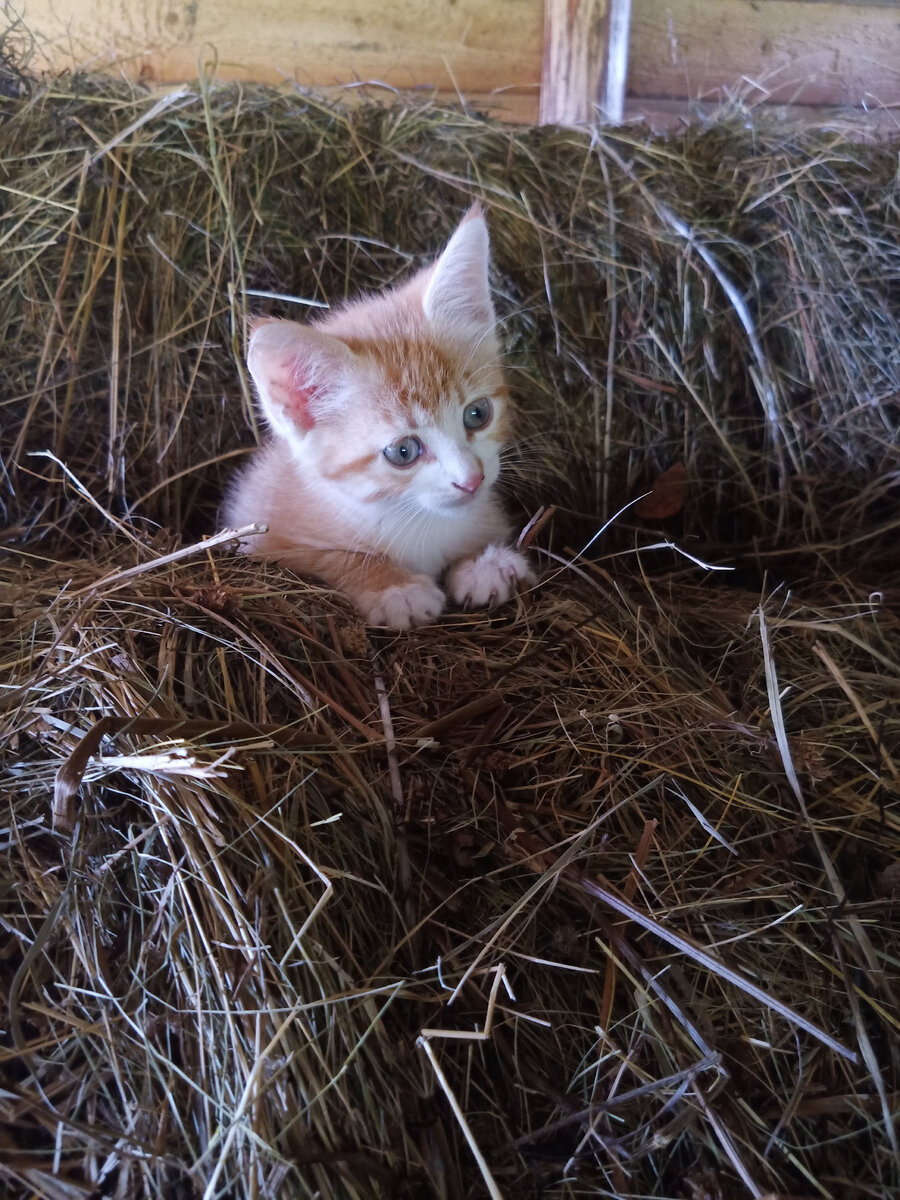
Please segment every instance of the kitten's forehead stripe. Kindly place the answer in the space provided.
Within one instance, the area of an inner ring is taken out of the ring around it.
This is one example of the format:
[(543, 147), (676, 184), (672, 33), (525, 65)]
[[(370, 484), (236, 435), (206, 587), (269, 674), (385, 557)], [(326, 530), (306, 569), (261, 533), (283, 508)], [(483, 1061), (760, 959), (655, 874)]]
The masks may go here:
[(471, 400), (474, 393), (496, 394), (502, 387), (502, 378), (496, 366), (458, 361), (453, 351), (428, 337), (408, 333), (391, 338), (347, 339), (347, 343), (353, 352), (373, 364), (386, 388), (378, 403), (378, 408), (386, 415), (396, 415), (398, 407), (408, 421), (426, 425), (441, 409), (455, 409)]

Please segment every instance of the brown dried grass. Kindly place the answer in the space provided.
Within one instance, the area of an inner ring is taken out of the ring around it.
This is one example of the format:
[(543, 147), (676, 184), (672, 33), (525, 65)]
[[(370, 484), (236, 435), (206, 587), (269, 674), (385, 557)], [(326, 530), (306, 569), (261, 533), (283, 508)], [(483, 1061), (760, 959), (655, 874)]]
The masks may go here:
[[(50, 1196), (712, 1196), (882, 1197), (897, 1187), (897, 879), (900, 626), (897, 615), (898, 270), (896, 149), (754, 124), (738, 113), (663, 143), (629, 132), (522, 131), (404, 101), (346, 109), (298, 92), (200, 86), (168, 99), (94, 80), (24, 81), (1, 104), (0, 327), (7, 353), (0, 367), (6, 556), (0, 567), (0, 740), (5, 797), (2, 988), (5, 1004), (0, 1170), (10, 1194)], [(240, 355), (247, 311), (299, 311), (261, 291), (328, 302), (393, 279), (436, 248), (472, 196), (488, 206), (525, 445), (513, 472), (524, 515), (551, 501), (558, 512), (534, 539), (544, 578), (518, 605), (394, 637), (363, 629), (341, 600), (284, 572), (196, 542), (213, 531), (220, 487), (254, 428)], [(685, 509), (663, 522), (622, 517), (582, 556), (573, 551), (674, 460), (686, 464)], [(696, 566), (659, 542), (738, 568), (739, 582)]]

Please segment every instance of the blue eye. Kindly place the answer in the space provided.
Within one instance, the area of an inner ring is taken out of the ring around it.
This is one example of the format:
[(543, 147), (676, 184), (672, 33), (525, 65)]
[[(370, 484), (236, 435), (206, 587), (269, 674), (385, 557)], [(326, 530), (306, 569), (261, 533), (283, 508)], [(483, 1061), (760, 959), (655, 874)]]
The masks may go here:
[(383, 452), (386, 459), (396, 467), (402, 468), (410, 466), (419, 458), (423, 451), (422, 443), (415, 436), (407, 435), (396, 440), (386, 447)]
[(491, 401), (486, 397), (466, 405), (463, 411), (463, 423), (466, 429), (472, 430), (485, 427), (490, 422), (492, 415), (492, 408)]

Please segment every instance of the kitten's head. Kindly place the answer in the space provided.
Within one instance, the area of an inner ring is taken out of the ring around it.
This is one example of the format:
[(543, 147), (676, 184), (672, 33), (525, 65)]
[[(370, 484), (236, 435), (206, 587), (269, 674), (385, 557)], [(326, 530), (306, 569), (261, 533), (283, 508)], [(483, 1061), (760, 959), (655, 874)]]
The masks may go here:
[(509, 420), (509, 401), (503, 378), (488, 279), (489, 246), (486, 226), (479, 209), (470, 211), (436, 262), (400, 288), (355, 302), (312, 328), (283, 320), (260, 323), (251, 335), (248, 363), (264, 413), (275, 434), (287, 440), (304, 471), (340, 487), (344, 495), (366, 503), (398, 503), (445, 514), (461, 512), (496, 481)]

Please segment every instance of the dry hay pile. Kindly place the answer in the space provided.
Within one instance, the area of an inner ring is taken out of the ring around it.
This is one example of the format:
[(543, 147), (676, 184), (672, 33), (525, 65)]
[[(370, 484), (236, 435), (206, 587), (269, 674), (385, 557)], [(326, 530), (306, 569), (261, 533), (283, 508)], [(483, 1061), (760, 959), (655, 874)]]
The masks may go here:
[[(897, 614), (900, 253), (896, 148), (852, 144), (837, 130), (805, 134), (728, 118), (662, 143), (631, 132), (520, 131), (404, 102), (342, 109), (298, 92), (199, 86), (165, 98), (80, 78), (41, 84), (8, 71), (0, 105), (0, 400), (3, 470), (0, 735), (3, 795), (1, 1174), (8, 1194), (48, 1197), (682, 1197), (882, 1197), (897, 1187), (897, 940), (900, 623)], [(558, 510), (533, 536), (544, 578), (520, 603), (397, 637), (363, 629), (343, 601), (285, 572), (197, 542), (213, 531), (222, 483), (254, 436), (241, 344), (248, 311), (304, 312), (273, 293), (327, 302), (391, 281), (435, 251), (473, 196), (487, 205), (514, 385), (523, 407), (523, 449), (514, 471), (523, 524), (540, 503)], [(616, 521), (584, 556), (575, 555), (608, 517), (679, 462), (686, 482)], [(736, 573), (710, 572), (666, 544)]]

